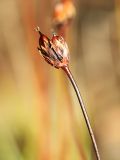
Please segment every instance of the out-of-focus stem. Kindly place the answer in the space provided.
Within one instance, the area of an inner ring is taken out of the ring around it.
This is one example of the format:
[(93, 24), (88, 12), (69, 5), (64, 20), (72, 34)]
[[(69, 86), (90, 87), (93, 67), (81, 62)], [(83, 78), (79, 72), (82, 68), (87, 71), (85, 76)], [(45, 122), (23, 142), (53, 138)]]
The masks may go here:
[(90, 122), (88, 116), (85, 105), (84, 105), (80, 92), (76, 83), (70, 70), (69, 67), (63, 67), (62, 69), (64, 70), (68, 77), (70, 81), (71, 82), (74, 89), (76, 93), (79, 103), (81, 107), (84, 118), (89, 132), (93, 145), (95, 152), (97, 160), (100, 160), (100, 157), (98, 149), (94, 135)]

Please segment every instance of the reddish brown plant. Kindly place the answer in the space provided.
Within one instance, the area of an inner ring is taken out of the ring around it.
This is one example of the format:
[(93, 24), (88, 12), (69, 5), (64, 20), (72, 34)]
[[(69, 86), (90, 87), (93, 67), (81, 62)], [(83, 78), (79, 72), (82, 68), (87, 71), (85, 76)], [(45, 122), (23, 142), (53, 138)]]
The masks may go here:
[(36, 31), (38, 31), (40, 35), (39, 41), (39, 45), (38, 49), (40, 53), (45, 60), (46, 61), (53, 66), (58, 69), (61, 68), (64, 70), (72, 84), (75, 91), (80, 105), (82, 110), (83, 115), (85, 119), (88, 130), (92, 141), (96, 156), (97, 160), (100, 160), (100, 156), (98, 150), (94, 135), (92, 129), (88, 116), (85, 105), (84, 105), (80, 92), (76, 83), (73, 77), (68, 65), (69, 65), (69, 50), (67, 45), (63, 37), (53, 34), (53, 36), (50, 40), (47, 36), (40, 32), (39, 26), (38, 28), (37, 26)]

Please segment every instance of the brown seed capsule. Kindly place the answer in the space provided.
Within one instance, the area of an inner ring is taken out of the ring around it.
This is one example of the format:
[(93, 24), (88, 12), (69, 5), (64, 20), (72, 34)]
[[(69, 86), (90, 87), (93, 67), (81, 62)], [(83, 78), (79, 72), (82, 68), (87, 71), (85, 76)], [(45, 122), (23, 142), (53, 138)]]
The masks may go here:
[(61, 2), (60, 2), (55, 5), (53, 16), (53, 24), (54, 26), (66, 23), (70, 22), (68, 21), (72, 19), (73, 19), (76, 13), (75, 7), (72, 1), (68, 0), (65, 1)]
[(39, 27), (37, 27), (36, 31), (38, 31), (40, 35), (39, 41), (39, 45), (38, 49), (41, 54), (47, 62), (56, 68), (59, 68), (68, 66), (69, 60), (69, 50), (67, 45), (64, 39), (63, 38), (63, 37), (53, 34), (52, 38), (50, 40), (47, 36), (40, 32)]

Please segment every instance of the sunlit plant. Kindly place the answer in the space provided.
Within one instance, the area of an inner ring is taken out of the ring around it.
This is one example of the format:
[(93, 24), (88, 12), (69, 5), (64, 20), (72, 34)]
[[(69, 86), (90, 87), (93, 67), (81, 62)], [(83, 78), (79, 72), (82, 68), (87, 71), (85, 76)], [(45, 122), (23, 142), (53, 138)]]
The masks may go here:
[(80, 92), (76, 83), (69, 68), (69, 50), (67, 44), (62, 36), (61, 36), (54, 34), (53, 35), (51, 39), (50, 39), (40, 31), (39, 27), (37, 27), (36, 30), (40, 35), (39, 41), (39, 45), (38, 50), (41, 55), (45, 60), (47, 62), (51, 65), (58, 69), (60, 68), (65, 72), (69, 79), (76, 93), (79, 103), (81, 107), (84, 118), (92, 141), (96, 156), (96, 159), (99, 160), (100, 160), (100, 157), (97, 146), (93, 132), (88, 116), (85, 105), (84, 105)]

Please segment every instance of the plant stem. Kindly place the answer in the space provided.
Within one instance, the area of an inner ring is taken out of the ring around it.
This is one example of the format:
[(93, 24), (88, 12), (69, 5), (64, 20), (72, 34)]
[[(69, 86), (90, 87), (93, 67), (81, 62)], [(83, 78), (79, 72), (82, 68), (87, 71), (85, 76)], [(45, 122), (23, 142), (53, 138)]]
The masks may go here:
[(63, 71), (64, 70), (68, 77), (70, 81), (71, 82), (74, 89), (76, 93), (79, 103), (81, 107), (84, 118), (89, 132), (92, 142), (93, 146), (95, 151), (96, 157), (97, 160), (100, 160), (100, 157), (98, 149), (94, 135), (90, 122), (88, 116), (85, 105), (84, 105), (80, 92), (76, 83), (70, 70), (68, 66), (66, 67), (62, 67)]

